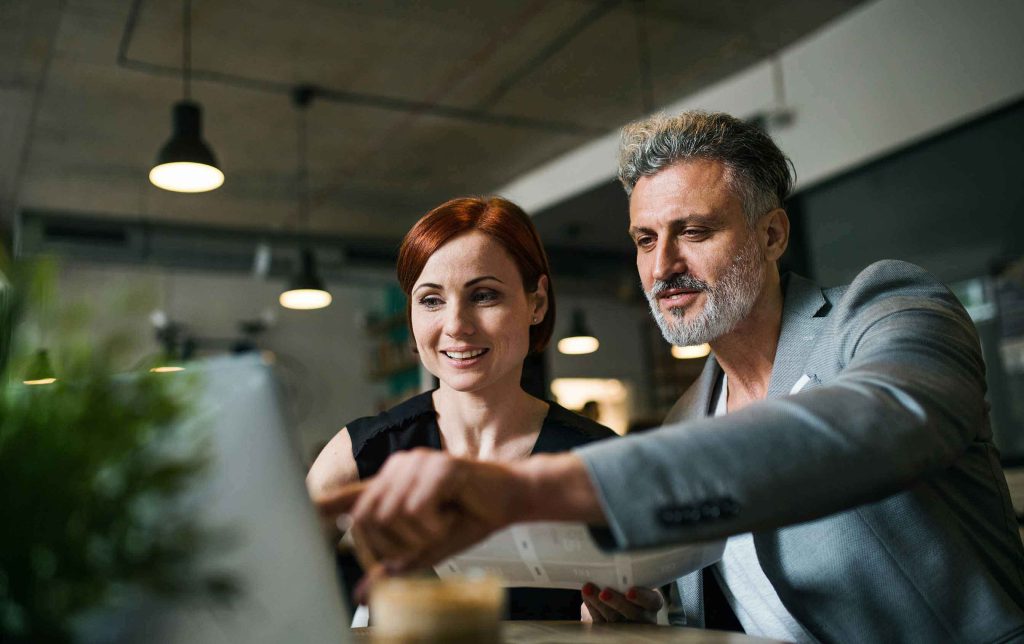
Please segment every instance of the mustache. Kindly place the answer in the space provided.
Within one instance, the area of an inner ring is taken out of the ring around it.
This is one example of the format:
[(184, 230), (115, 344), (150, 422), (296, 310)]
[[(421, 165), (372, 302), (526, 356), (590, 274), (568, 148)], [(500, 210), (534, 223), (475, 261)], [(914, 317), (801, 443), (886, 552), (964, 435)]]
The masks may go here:
[(708, 283), (687, 274), (674, 274), (666, 280), (655, 280), (650, 291), (650, 295), (655, 296), (662, 292), (672, 289), (680, 289), (706, 291), (710, 289)]

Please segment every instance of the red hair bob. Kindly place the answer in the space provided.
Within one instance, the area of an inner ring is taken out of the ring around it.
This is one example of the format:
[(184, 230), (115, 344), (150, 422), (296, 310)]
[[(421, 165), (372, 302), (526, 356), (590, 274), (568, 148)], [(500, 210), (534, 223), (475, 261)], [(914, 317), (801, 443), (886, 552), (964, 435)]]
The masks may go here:
[(459, 235), (473, 231), (483, 232), (501, 244), (509, 254), (518, 268), (526, 293), (536, 292), (540, 276), (548, 276), (547, 309), (544, 319), (530, 328), (530, 352), (542, 352), (552, 337), (555, 319), (555, 298), (547, 256), (532, 221), (516, 204), (499, 197), (482, 198), (466, 197), (450, 200), (433, 209), (421, 218), (404, 237), (398, 253), (397, 276), (400, 285), (407, 297), (407, 317), (411, 323), (411, 291), (430, 256), (446, 243)]

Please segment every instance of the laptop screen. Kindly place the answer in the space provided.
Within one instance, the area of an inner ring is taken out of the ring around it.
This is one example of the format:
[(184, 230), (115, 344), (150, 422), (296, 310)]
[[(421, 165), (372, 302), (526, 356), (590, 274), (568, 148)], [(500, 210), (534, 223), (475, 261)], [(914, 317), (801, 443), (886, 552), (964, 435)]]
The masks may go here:
[(230, 534), (230, 544), (211, 549), (209, 564), (232, 573), (242, 587), (242, 594), (228, 605), (171, 602), (154, 599), (123, 616), (116, 640), (190, 644), (310, 642), (349, 642), (349, 615), (336, 572), (333, 554), (324, 538), (304, 484), (304, 468), (285, 424), (273, 372), (254, 355), (218, 358), (191, 365), (185, 373), (199, 377), (198, 398), (186, 423), (199, 423), (210, 432), (214, 462), (207, 477), (194, 492), (199, 524)]

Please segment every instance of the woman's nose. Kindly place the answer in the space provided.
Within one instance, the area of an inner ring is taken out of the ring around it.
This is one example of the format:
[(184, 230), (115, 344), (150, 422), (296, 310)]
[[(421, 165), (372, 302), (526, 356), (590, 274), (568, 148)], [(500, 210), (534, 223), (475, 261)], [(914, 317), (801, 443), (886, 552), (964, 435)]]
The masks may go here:
[(475, 326), (473, 323), (471, 312), (465, 307), (457, 304), (449, 308), (445, 322), (444, 333), (448, 336), (454, 338), (463, 337), (471, 335), (475, 332)]

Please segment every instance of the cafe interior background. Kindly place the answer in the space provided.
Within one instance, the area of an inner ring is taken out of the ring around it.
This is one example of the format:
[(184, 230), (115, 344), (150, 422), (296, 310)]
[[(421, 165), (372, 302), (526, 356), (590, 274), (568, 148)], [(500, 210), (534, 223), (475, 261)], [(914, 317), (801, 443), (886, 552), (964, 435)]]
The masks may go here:
[[(560, 313), (551, 348), (526, 364), (528, 386), (574, 409), (596, 400), (601, 421), (624, 433), (654, 426), (701, 369), (704, 357), (675, 357), (649, 317), (627, 235), (627, 201), (613, 176), (618, 127), (649, 112), (705, 108), (758, 120), (795, 163), (799, 183), (788, 206), (795, 234), (783, 265), (827, 285), (844, 283), (871, 260), (893, 257), (918, 263), (948, 283), (968, 308), (983, 341), (996, 439), (1008, 464), (1024, 463), (1024, 2), (1012, 0), (724, 0), (712, 3), (645, 0), (374, 1), (272, 0), (1, 0), (0, 5), (0, 223), (8, 253), (20, 259), (51, 255), (59, 260), (58, 297), (87, 300), (99, 310), (94, 325), (130, 328), (143, 354), (166, 354), (168, 361), (255, 350), (275, 368), (284, 390), (290, 427), (306, 461), (348, 420), (376, 412), (433, 383), (412, 355), (393, 267), (398, 242), (416, 218), (449, 197), (472, 194), (503, 194), (531, 213), (551, 257)], [(186, 98), (199, 108), (203, 136), (224, 184), (207, 192), (177, 192), (154, 186), (149, 174), (172, 135), (172, 109), (184, 131), (197, 112), (178, 106)], [(294, 311), (279, 304), (279, 294), (305, 269), (312, 269), (333, 298), (326, 308)], [(562, 353), (555, 345), (581, 328), (598, 340), (592, 353)], [(105, 302), (120, 293), (142, 294), (134, 314), (107, 312)]]

